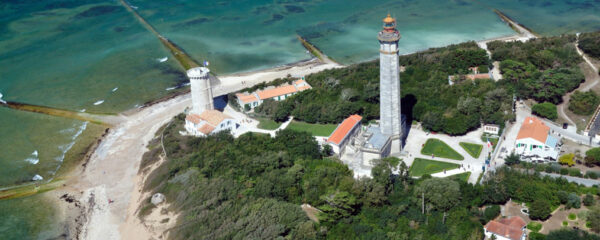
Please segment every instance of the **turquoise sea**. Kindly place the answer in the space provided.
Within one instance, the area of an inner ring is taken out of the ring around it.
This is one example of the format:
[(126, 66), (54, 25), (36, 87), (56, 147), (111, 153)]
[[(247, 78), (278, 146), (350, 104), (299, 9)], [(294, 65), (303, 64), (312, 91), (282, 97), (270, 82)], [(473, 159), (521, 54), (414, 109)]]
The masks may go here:
[[(299, 61), (310, 57), (296, 39), (297, 33), (311, 41), (326, 54), (345, 65), (377, 58), (378, 44), (376, 38), (383, 17), (388, 13), (396, 17), (401, 35), (401, 54), (471, 40), (478, 40), (514, 34), (490, 9), (496, 8), (539, 33), (547, 35), (600, 30), (600, 2), (593, 0), (546, 1), (504, 0), (473, 1), (467, 0), (374, 0), (370, 1), (328, 0), (223, 0), (219, 1), (159, 0), (129, 0), (129, 4), (163, 35), (179, 45), (198, 61), (208, 60), (212, 71), (221, 74), (251, 71)], [(174, 86), (180, 86), (187, 81), (181, 68), (153, 35), (144, 28), (115, 0), (44, 0), (36, 1), (2, 0), (0, 4), (0, 92), (6, 100), (86, 112), (115, 113), (136, 107), (146, 102), (169, 94)], [(30, 182), (37, 174), (45, 180), (51, 179), (60, 167), (65, 155), (89, 125), (79, 121), (0, 108), (0, 188)], [(60, 235), (61, 226), (60, 217), (41, 196), (0, 201), (0, 239), (52, 239)], [(158, 59), (169, 57), (164, 63)]]

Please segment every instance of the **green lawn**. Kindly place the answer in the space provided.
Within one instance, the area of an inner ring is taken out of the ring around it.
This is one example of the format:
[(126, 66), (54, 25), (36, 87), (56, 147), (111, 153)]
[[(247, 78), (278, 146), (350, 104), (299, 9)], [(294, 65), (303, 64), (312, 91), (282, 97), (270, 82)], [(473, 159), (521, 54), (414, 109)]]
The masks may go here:
[(480, 156), (483, 146), (479, 144), (468, 143), (466, 142), (459, 142), (460, 146), (470, 155), (475, 158), (477, 158)]
[(274, 130), (278, 128), (281, 124), (272, 120), (264, 118), (258, 118), (259, 123), (257, 127), (261, 129), (270, 130)]
[(299, 131), (305, 131), (309, 132), (314, 136), (330, 136), (337, 126), (337, 124), (311, 124), (303, 122), (293, 121), (288, 125), (287, 129), (289, 129)]
[(419, 158), (415, 158), (415, 160), (411, 166), (409, 171), (410, 171), (411, 176), (419, 177), (425, 174), (432, 174), (436, 173), (441, 172), (445, 169), (445, 170), (449, 170), (454, 169), (459, 167), (458, 164), (442, 162), (438, 161), (423, 159)]
[(458, 174), (447, 177), (449, 179), (455, 180), (458, 181), (467, 182), (471, 174), (471, 172), (466, 172), (464, 173)]
[(481, 140), (484, 142), (487, 142), (488, 138), (491, 144), (492, 142), (492, 150), (494, 150), (498, 143), (499, 139), (498, 137), (494, 136), (489, 136), (486, 134), (485, 134), (481, 136)]
[(425, 145), (421, 151), (422, 154), (427, 155), (435, 155), (435, 157), (439, 157), (444, 158), (456, 160), (464, 160), (464, 157), (458, 153), (444, 142), (438, 139), (435, 139), (431, 138), (426, 141)]

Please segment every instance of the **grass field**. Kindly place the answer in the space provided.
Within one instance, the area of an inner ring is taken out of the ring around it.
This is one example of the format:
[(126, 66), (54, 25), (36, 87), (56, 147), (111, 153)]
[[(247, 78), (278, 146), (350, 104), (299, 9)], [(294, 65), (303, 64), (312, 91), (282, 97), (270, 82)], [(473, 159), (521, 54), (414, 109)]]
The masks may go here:
[(459, 166), (458, 164), (442, 162), (438, 161), (430, 160), (420, 158), (416, 158), (410, 168), (410, 172), (411, 176), (419, 177), (425, 174), (432, 174), (444, 171), (444, 169), (447, 170), (458, 168)]
[(278, 128), (282, 123), (279, 123), (269, 119), (263, 118), (259, 118), (256, 120), (259, 120), (258, 128), (268, 130), (274, 130)]
[(444, 158), (456, 160), (464, 160), (464, 157), (457, 152), (445, 143), (442, 140), (432, 138), (427, 140), (424, 146), (421, 151), (422, 154), (427, 155), (435, 155), (435, 157), (439, 157)]
[(483, 146), (479, 144), (468, 143), (466, 142), (459, 142), (460, 146), (470, 155), (475, 158), (477, 158), (480, 156)]
[(492, 151), (497, 146), (499, 139), (497, 136), (489, 136), (485, 134), (481, 136), (481, 140), (484, 142), (486, 142), (489, 138), (490, 143), (492, 143)]
[(464, 173), (458, 174), (447, 177), (448, 179), (452, 179), (453, 180), (467, 182), (471, 174), (471, 172), (466, 172)]
[(303, 122), (293, 121), (288, 125), (287, 129), (289, 129), (299, 131), (305, 131), (309, 132), (314, 136), (330, 136), (337, 126), (336, 124), (311, 124)]

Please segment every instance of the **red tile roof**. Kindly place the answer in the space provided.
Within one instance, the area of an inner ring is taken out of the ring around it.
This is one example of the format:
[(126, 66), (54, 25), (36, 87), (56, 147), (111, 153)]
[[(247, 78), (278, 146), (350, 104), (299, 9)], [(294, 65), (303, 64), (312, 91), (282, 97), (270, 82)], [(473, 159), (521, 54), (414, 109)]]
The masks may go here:
[(191, 122), (195, 124), (197, 124), (201, 122), (203, 120), (199, 117), (201, 116), (197, 114), (189, 114), (186, 116), (186, 120)]
[(351, 115), (342, 122), (335, 130), (327, 140), (327, 142), (330, 142), (339, 145), (342, 141), (354, 127), (356, 125), (362, 120), (362, 117), (358, 115)]
[(526, 117), (520, 129), (516, 139), (532, 138), (545, 144), (550, 128), (543, 123), (540, 119), (533, 117)]
[(199, 128), (198, 127), (198, 131), (199, 131), (206, 135), (210, 134), (211, 132), (216, 128), (212, 126), (211, 125), (207, 123), (205, 124)]
[(235, 95), (238, 96), (236, 97), (244, 103), (250, 103), (258, 101), (258, 98), (253, 94), (248, 94), (250, 95), (244, 94), (239, 93)]
[(489, 79), (490, 77), (491, 76), (487, 73), (483, 73), (485, 74), (472, 74), (466, 75), (467, 78), (471, 80), (480, 79)]
[(217, 110), (206, 110), (199, 115), (200, 118), (215, 127), (220, 124), (223, 120), (227, 119), (231, 119), (233, 118)]
[(493, 220), (487, 223), (484, 227), (487, 231), (491, 232), (500, 236), (514, 240), (520, 240), (523, 234), (523, 229), (526, 225), (524, 220), (517, 216), (512, 217), (503, 219), (497, 221)]
[(258, 95), (261, 100), (263, 100), (275, 97), (292, 93), (297, 92), (297, 90), (295, 86), (291, 85), (284, 85), (286, 86), (282, 86), (257, 92)]

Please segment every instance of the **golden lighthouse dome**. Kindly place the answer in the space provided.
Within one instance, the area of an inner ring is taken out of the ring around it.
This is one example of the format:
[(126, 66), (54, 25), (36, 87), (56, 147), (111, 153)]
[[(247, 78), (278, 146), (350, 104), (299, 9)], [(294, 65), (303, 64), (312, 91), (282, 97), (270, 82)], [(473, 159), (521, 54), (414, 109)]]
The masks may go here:
[(395, 22), (395, 19), (390, 16), (392, 15), (388, 14), (386, 18), (383, 19), (383, 22), (386, 23), (391, 23)]

